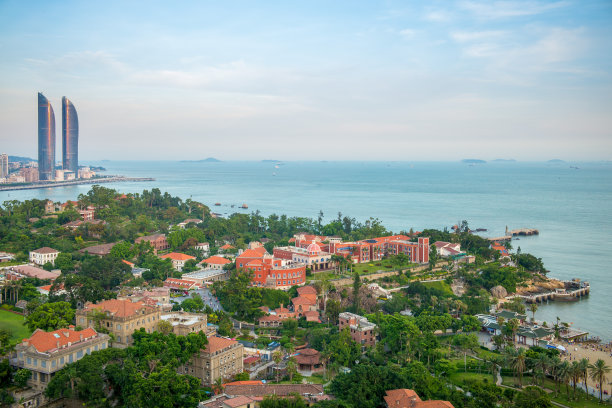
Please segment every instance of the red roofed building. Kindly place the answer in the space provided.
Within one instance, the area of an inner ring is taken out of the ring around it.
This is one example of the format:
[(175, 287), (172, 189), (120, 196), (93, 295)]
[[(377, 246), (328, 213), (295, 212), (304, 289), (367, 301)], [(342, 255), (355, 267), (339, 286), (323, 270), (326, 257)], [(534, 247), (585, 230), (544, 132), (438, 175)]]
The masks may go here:
[(244, 346), (236, 341), (222, 337), (212, 336), (208, 338), (208, 343), (204, 349), (190, 359), (188, 363), (178, 369), (179, 373), (192, 375), (200, 379), (202, 385), (213, 385), (218, 378), (227, 379), (243, 371), (243, 366)]
[(10, 360), (11, 365), (29, 370), (33, 373), (28, 381), (28, 385), (37, 390), (44, 390), (54, 374), (68, 364), (79, 360), (91, 352), (106, 349), (109, 345), (110, 337), (106, 334), (98, 333), (90, 327), (80, 331), (74, 331), (74, 325), (69, 328), (61, 329), (50, 332), (46, 332), (38, 329), (27, 339), (16, 345), (15, 350), (12, 354)]
[(171, 290), (186, 291), (198, 288), (198, 284), (194, 281), (175, 278), (167, 278), (164, 282), (164, 287), (170, 288)]
[(263, 247), (252, 249), (248, 249), (236, 258), (236, 267), (239, 268), (252, 271), (252, 286), (269, 287), (283, 289), (287, 289), (295, 285), (301, 285), (305, 283), (306, 273), (306, 268), (304, 264), (291, 265), (287, 265), (285, 261), (281, 259), (276, 259), (268, 253)]
[(318, 312), (318, 308), (316, 298), (312, 300), (312, 297), (300, 296), (292, 299), (291, 301), (293, 305), (293, 310), (297, 317), (302, 317), (306, 311), (313, 311)]
[(169, 248), (169, 245), (166, 238), (165, 234), (155, 234), (136, 238), (135, 241), (136, 244), (143, 242), (149, 242), (155, 250), (155, 253), (160, 250), (165, 250)]
[(174, 270), (175, 269), (181, 272), (185, 264), (189, 260), (193, 260), (197, 259), (193, 256), (181, 253), (174, 252), (167, 254), (160, 257), (162, 259), (171, 259)]
[(328, 252), (350, 258), (356, 263), (362, 263), (378, 261), (389, 255), (405, 254), (411, 262), (418, 263), (429, 263), (429, 238), (423, 237), (419, 237), (417, 242), (412, 242), (408, 236), (402, 235), (391, 236), (368, 239), (356, 242), (330, 242)]
[(115, 335), (115, 339), (112, 343), (112, 347), (125, 348), (133, 343), (132, 335), (134, 331), (144, 328), (149, 333), (155, 331), (160, 318), (160, 308), (149, 305), (141, 301), (135, 302), (125, 299), (112, 299), (100, 302), (96, 304), (87, 303), (83, 309), (77, 310), (76, 315), (76, 321), (78, 326), (85, 327), (94, 327), (96, 323), (92, 313), (102, 313), (106, 316), (100, 320), (100, 324)]
[(421, 400), (414, 390), (406, 389), (387, 390), (384, 398), (387, 408), (455, 408), (450, 402), (437, 400), (423, 401)]
[(229, 244), (225, 244), (219, 248), (222, 251), (226, 251), (224, 252), (235, 250), (233, 249), (237, 249), (235, 247)]
[(224, 266), (231, 263), (232, 262), (228, 259), (220, 256), (212, 256), (202, 261), (201, 260), (201, 264), (206, 263), (209, 268), (216, 269), (223, 269), (223, 265)]
[(43, 247), (29, 252), (29, 258), (30, 262), (39, 265), (43, 265), (49, 262), (54, 265), (55, 260), (59, 254), (59, 251), (49, 247)]

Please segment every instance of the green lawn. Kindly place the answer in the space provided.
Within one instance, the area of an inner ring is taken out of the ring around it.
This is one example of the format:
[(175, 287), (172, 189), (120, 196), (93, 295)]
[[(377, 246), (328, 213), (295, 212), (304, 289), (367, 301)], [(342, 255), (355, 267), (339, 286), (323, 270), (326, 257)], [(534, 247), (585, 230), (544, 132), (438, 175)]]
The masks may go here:
[(454, 294), (453, 293), (451, 287), (446, 282), (442, 281), (437, 281), (433, 282), (423, 282), (423, 285), (442, 291), (450, 295)]
[(451, 374), (449, 378), (452, 383), (460, 386), (470, 381), (478, 381), (482, 382), (486, 379), (490, 383), (494, 384), (495, 382), (493, 375), (485, 373), (460, 372), (456, 372)]
[(27, 327), (23, 325), (24, 317), (20, 315), (12, 313), (8, 311), (0, 309), (0, 329), (6, 329), (10, 331), (12, 335), (12, 342), (15, 343), (20, 342), (22, 339), (27, 338), (31, 335), (31, 331)]
[[(583, 407), (588, 408), (601, 407), (606, 405), (605, 401), (603, 405), (599, 404), (599, 399), (592, 396), (588, 396), (577, 388), (576, 393), (578, 401), (568, 400), (565, 385), (561, 385), (560, 391), (557, 397), (554, 396), (555, 384), (551, 379), (548, 378), (544, 380), (543, 388), (548, 390), (552, 400), (561, 404), (572, 407), (581, 408)], [(519, 382), (514, 377), (502, 376), (502, 385), (513, 386)], [(523, 377), (523, 386), (531, 385), (531, 377)], [(570, 384), (570, 397), (573, 397), (573, 391)]]

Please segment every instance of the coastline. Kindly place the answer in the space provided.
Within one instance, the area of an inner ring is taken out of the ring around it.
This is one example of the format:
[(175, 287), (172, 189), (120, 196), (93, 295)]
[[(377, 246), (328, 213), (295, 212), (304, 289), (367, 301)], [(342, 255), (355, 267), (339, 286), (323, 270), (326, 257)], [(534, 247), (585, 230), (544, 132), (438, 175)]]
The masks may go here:
[(114, 176), (107, 176), (109, 177), (104, 177), (92, 179), (56, 182), (39, 182), (25, 185), (13, 186), (0, 186), (0, 191), (14, 191), (23, 190), (40, 189), (60, 187), (88, 184), (96, 184), (118, 182), (131, 182), (154, 181), (156, 180), (154, 178), (146, 177), (136, 177)]

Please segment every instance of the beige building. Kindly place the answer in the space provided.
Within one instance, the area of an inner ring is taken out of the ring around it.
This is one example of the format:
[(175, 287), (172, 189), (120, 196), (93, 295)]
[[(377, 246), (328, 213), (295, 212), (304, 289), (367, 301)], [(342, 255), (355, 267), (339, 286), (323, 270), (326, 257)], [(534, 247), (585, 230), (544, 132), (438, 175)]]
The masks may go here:
[(95, 304), (87, 303), (84, 308), (76, 312), (76, 322), (78, 326), (85, 327), (95, 327), (96, 322), (93, 316), (93, 311), (96, 310), (103, 312), (106, 316), (100, 320), (100, 325), (114, 334), (115, 339), (111, 344), (112, 347), (121, 348), (125, 348), (133, 344), (132, 334), (137, 330), (144, 328), (148, 334), (155, 331), (160, 320), (161, 311), (158, 307), (152, 306), (140, 301), (134, 302), (127, 300), (111, 299)]
[(74, 331), (74, 325), (69, 328), (56, 330), (52, 332), (48, 332), (38, 329), (27, 339), (15, 347), (10, 360), (11, 365), (29, 370), (33, 373), (27, 384), (36, 390), (44, 390), (54, 374), (70, 363), (76, 362), (91, 352), (101, 350), (109, 347), (109, 335), (98, 333), (90, 327), (80, 331)]
[(55, 260), (59, 254), (59, 251), (49, 247), (43, 247), (29, 252), (29, 258), (30, 262), (39, 265), (43, 265), (49, 262), (53, 265)]
[(173, 312), (171, 313), (166, 313), (161, 315), (161, 320), (169, 322), (172, 325), (174, 334), (183, 336), (192, 333), (197, 333), (200, 331), (206, 333), (207, 327), (207, 316), (204, 314), (199, 314), (183, 312)]
[(224, 379), (230, 378), (243, 371), (243, 361), (244, 349), (243, 345), (234, 340), (215, 336), (211, 336), (205, 349), (201, 350), (199, 354), (195, 356), (184, 366), (178, 369), (179, 374), (188, 374), (196, 377), (201, 380), (202, 385), (212, 385), (220, 377)]

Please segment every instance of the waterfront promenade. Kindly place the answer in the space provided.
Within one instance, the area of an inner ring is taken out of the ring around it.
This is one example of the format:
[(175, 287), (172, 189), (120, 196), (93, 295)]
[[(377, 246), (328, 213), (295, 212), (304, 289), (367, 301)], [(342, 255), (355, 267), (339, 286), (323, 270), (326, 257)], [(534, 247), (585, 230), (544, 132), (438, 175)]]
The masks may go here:
[(39, 182), (21, 185), (11, 186), (0, 186), (0, 191), (10, 191), (23, 190), (40, 189), (60, 187), (85, 184), (96, 184), (118, 182), (132, 182), (155, 181), (155, 178), (141, 177), (108, 176), (106, 177), (102, 177), (89, 179), (57, 182)]

